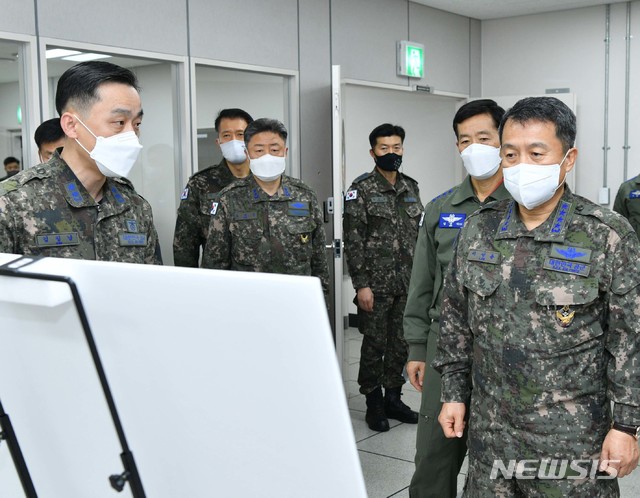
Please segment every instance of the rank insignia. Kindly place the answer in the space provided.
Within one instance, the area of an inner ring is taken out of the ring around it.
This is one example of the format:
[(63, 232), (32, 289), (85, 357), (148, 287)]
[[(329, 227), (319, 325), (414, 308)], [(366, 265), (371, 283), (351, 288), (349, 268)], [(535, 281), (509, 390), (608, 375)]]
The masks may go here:
[(564, 328), (569, 327), (573, 321), (576, 312), (571, 310), (568, 305), (564, 305), (560, 310), (556, 311), (556, 317), (560, 326)]
[(310, 238), (309, 234), (302, 234), (300, 237), (301, 242), (304, 244), (308, 243)]

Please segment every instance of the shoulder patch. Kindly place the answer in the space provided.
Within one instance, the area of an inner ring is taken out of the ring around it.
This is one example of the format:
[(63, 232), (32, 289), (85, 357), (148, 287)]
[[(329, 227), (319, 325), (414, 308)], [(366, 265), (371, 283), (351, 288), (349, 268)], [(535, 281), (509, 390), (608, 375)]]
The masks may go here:
[(640, 199), (640, 190), (637, 189), (635, 190), (630, 191), (629, 195), (629, 199)]
[(347, 192), (345, 196), (345, 200), (348, 201), (357, 199), (357, 189), (352, 189), (348, 191)]
[(181, 197), (180, 195), (180, 200), (186, 200), (188, 197), (189, 193), (189, 189), (187, 186), (182, 192)]
[(368, 178), (374, 174), (371, 172), (366, 172), (356, 178), (353, 182), (354, 183), (358, 183)]
[(8, 193), (12, 191), (17, 190), (18, 186), (18, 183), (12, 180), (8, 180), (0, 182), (0, 197), (1, 197)]

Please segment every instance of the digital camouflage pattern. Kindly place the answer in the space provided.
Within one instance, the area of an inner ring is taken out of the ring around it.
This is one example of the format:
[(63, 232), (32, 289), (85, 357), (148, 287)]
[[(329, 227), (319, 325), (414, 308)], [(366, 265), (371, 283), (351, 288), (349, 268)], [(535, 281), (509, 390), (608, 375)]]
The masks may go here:
[[(470, 471), (466, 488), (471, 497), (490, 493), (486, 486), (520, 486), (515, 480), (489, 482), (486, 475), (473, 469), (492, 467), (493, 459), (596, 459), (612, 422), (608, 402), (614, 402), (613, 418), (621, 423), (640, 426), (640, 250), (637, 237), (626, 219), (566, 190), (548, 220), (529, 232), (520, 219), (514, 200), (493, 203), (470, 217), (460, 235), (444, 286), (439, 344), (433, 366), (442, 373), (442, 402), (466, 402), (471, 396), (469, 440)], [(592, 479), (588, 482), (565, 480), (544, 481), (547, 488), (555, 483), (557, 495), (568, 486), (584, 486), (593, 488), (575, 496), (616, 496), (610, 481)]]
[(97, 204), (56, 150), (49, 162), (27, 170), (0, 184), (0, 252), (39, 256), (151, 264), (162, 264), (158, 237), (154, 226), (151, 207), (147, 201), (135, 192), (132, 184), (126, 179), (106, 178), (103, 200)]
[(418, 183), (408, 176), (398, 172), (395, 186), (390, 184), (376, 169), (375, 170), (356, 179), (345, 196), (343, 226), (345, 250), (348, 269), (355, 289), (370, 287), (375, 294), (396, 295), (406, 295), (409, 285), (413, 256), (418, 230), (418, 226), (423, 208), (419, 195)]
[(467, 217), (487, 203), (511, 198), (503, 183), (481, 203), (476, 196), (470, 177), (468, 175), (463, 182), (431, 200), (426, 206), (416, 245), (406, 308), (403, 321), (404, 337), (409, 346), (408, 361), (426, 362), (416, 442), (415, 470), (410, 486), (411, 496), (419, 497), (434, 496), (448, 497), (457, 495), (457, 476), (466, 455), (466, 431), (463, 438), (446, 439), (437, 420), (442, 404), (440, 400), (440, 375), (430, 365), (435, 356), (436, 345), (438, 336), (442, 286), (444, 275), (453, 255), (454, 243)]
[(395, 296), (375, 295), (373, 312), (365, 312), (358, 307), (359, 328), (365, 335), (366, 341), (363, 337), (358, 377), (358, 383), (361, 387), (361, 393), (366, 394), (372, 391), (378, 386), (382, 386), (387, 389), (399, 387), (405, 384), (405, 380), (402, 374), (407, 356), (407, 347), (402, 335), (402, 318), (406, 302), (406, 296)]
[(619, 213), (629, 220), (630, 223), (638, 236), (640, 237), (640, 175), (627, 181), (622, 184), (619, 189), (614, 202), (613, 210)]
[(422, 208), (417, 181), (399, 172), (394, 186), (377, 170), (356, 178), (345, 196), (343, 227), (345, 252), (348, 269), (355, 289), (370, 287), (374, 295), (374, 305), (372, 313), (358, 308), (358, 327), (363, 336), (358, 380), (361, 393), (366, 395), (380, 386), (391, 388), (402, 386), (405, 382), (402, 373), (407, 356), (407, 346), (403, 337), (402, 320), (411, 271), (413, 255)]
[(315, 193), (300, 180), (283, 175), (281, 185), (274, 195), (270, 196), (261, 189), (253, 176), (235, 182), (220, 192), (219, 200), (214, 203), (208, 237), (203, 256), (203, 268), (225, 269), (245, 271), (314, 276), (320, 279), (326, 300), (329, 292), (329, 272), (326, 254), (323, 218)]
[(174, 265), (184, 267), (199, 267), (200, 250), (206, 243), (211, 216), (212, 204), (216, 199), (219, 192), (236, 179), (223, 159), (218, 165), (212, 166), (195, 173), (189, 180), (182, 194), (178, 209), (173, 242)]

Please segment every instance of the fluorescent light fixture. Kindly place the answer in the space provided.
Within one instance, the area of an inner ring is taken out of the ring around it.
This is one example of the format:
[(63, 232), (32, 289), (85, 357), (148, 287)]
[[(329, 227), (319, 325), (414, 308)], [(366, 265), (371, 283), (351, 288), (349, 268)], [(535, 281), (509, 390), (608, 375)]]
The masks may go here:
[(112, 57), (110, 55), (94, 53), (81, 53), (77, 55), (72, 55), (67, 57), (63, 57), (63, 60), (68, 60), (70, 61), (81, 62), (108, 58)]
[(46, 58), (48, 59), (55, 58), (59, 58), (72, 55), (79, 54), (80, 54), (80, 52), (75, 50), (72, 50), (56, 48), (57, 49), (50, 49), (46, 50)]

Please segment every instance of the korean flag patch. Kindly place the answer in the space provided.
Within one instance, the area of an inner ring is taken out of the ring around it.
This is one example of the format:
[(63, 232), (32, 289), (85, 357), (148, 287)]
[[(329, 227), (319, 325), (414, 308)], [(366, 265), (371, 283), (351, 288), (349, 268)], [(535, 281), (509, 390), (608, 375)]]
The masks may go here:
[(181, 195), (180, 199), (183, 200), (187, 199), (188, 197), (189, 192), (189, 188), (188, 187), (184, 189)]
[(354, 190), (350, 190), (346, 193), (345, 200), (348, 201), (357, 199), (357, 189), (352, 189)]
[(217, 212), (218, 206), (218, 202), (212, 202), (211, 210), (210, 213), (211, 215), (215, 215)]

